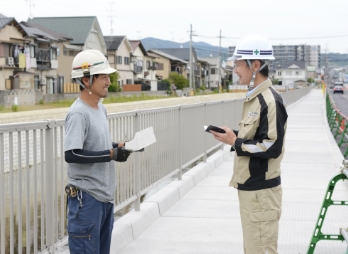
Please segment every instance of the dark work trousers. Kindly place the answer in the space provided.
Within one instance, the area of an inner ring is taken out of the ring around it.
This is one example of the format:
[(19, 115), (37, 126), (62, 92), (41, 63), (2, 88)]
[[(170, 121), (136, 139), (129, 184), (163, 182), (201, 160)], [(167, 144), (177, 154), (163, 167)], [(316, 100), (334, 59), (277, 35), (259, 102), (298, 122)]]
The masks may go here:
[(90, 254), (106, 254), (110, 253), (111, 238), (114, 220), (113, 213), (113, 203), (108, 202), (108, 203), (101, 202), (82, 190), (82, 194), (79, 190), (78, 195), (80, 200), (76, 197), (74, 198), (68, 197), (68, 206), (69, 210), (68, 215), (68, 224), (67, 229), (69, 237), (69, 248), (71, 254), (83, 254), (81, 253)]

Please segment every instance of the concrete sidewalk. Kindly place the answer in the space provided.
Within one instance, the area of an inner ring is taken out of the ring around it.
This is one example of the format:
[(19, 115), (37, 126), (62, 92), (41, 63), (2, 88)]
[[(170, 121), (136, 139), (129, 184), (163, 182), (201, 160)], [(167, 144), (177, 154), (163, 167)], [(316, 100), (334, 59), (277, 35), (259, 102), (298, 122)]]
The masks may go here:
[[(225, 149), (211, 156), (206, 163), (199, 164), (184, 175), (182, 181), (176, 180), (142, 203), (140, 212), (131, 212), (115, 222), (111, 249), (111, 253), (126, 254), (186, 253), (195, 254), (207, 253), (216, 254), (243, 254), (243, 244), (237, 192), (234, 188), (228, 186), (232, 173), (233, 153), (229, 153), (229, 147)], [(280, 223), (279, 248), (279, 254), (305, 254), (307, 250), (326, 190), (330, 179), (338, 174), (343, 157), (332, 136), (327, 124), (325, 113), (324, 98), (320, 90), (312, 90), (308, 95), (288, 107), (289, 119), (286, 140), (286, 150), (282, 165), (283, 207), (283, 211)], [(322, 230), (326, 234), (338, 234), (340, 227), (348, 228), (348, 206), (330, 206)], [(317, 245), (315, 253), (329, 254), (334, 253), (341, 254), (346, 253), (348, 243), (339, 241), (320, 241)], [(346, 182), (339, 181), (333, 193), (333, 200), (348, 200), (348, 194)]]

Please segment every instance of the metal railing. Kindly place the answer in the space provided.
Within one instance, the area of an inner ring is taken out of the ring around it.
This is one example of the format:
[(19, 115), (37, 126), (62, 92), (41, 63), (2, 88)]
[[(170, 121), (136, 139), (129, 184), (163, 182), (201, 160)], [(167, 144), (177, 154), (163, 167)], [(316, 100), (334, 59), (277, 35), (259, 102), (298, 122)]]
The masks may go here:
[[(328, 123), (332, 133), (333, 133), (334, 138), (337, 139), (338, 137), (337, 143), (340, 148), (344, 145), (348, 143), (348, 117), (341, 113), (341, 112), (336, 106), (330, 94), (327, 91), (326, 98), (326, 108)], [(348, 152), (348, 146), (347, 145), (343, 155), (346, 159), (347, 158)]]
[[(49, 120), (37, 122), (0, 125), (0, 253), (37, 253), (43, 251), (54, 252), (55, 248), (66, 236), (66, 199), (64, 188), (67, 181), (67, 168), (64, 159), (63, 147), (64, 137), (64, 120)], [(132, 139), (136, 132), (149, 126), (153, 126), (157, 142), (146, 148), (144, 152), (132, 154), (126, 163), (116, 163), (117, 172), (116, 176), (117, 188), (115, 200), (115, 213), (135, 200), (135, 210), (140, 211), (140, 197), (163, 180), (177, 174), (180, 181), (183, 169), (198, 159), (206, 159), (208, 153), (222, 145), (203, 131), (203, 126), (211, 124), (238, 129), (238, 124), (242, 111), (243, 99), (177, 106), (157, 109), (133, 111), (108, 115), (108, 123), (112, 139), (116, 141)], [(307, 88), (282, 94), (288, 105), (307, 94), (311, 88)]]

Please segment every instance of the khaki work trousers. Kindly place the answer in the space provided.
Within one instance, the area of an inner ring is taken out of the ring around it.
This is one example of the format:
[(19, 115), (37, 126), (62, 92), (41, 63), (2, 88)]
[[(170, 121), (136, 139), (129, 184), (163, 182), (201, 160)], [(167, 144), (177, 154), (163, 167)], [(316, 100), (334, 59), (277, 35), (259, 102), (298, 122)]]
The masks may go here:
[(280, 185), (272, 188), (254, 191), (246, 191), (238, 190), (242, 228), (243, 232), (244, 252), (246, 254), (278, 254), (277, 249), (279, 222), (281, 216), (282, 194), (282, 187)]

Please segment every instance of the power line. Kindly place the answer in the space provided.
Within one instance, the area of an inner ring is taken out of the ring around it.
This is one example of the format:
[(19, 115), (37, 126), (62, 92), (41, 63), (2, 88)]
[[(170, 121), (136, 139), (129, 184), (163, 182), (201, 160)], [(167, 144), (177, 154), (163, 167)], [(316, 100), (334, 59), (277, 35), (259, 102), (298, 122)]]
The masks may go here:
[[(292, 40), (309, 39), (318, 39), (333, 38), (348, 37), (348, 35), (334, 35), (332, 36), (327, 36), (309, 37), (305, 37), (287, 38), (282, 37), (276, 38), (269, 38), (269, 40)], [(201, 35), (196, 35), (197, 37), (206, 38), (214, 39), (219, 38), (215, 36)], [(238, 39), (241, 37), (228, 37), (224, 36), (223, 39)]]

